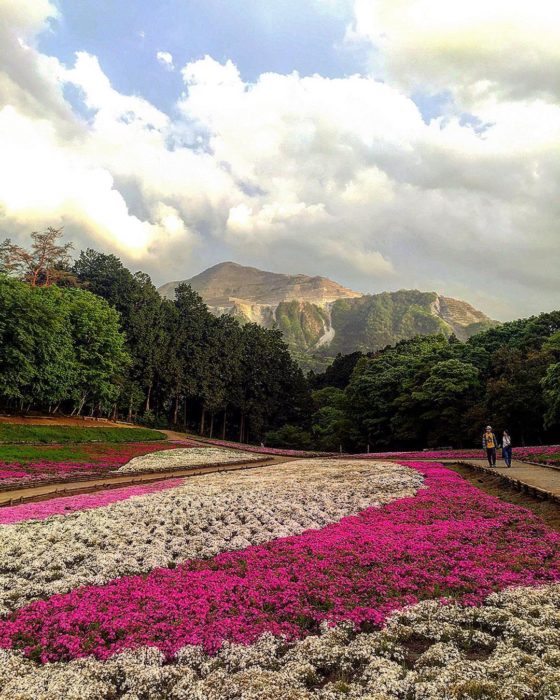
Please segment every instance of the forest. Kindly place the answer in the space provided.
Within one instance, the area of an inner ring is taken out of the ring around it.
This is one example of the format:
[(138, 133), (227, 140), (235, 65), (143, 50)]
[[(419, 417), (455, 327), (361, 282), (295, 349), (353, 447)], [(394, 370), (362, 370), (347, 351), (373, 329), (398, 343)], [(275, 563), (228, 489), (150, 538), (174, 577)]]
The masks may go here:
[(254, 324), (241, 325), (230, 317), (215, 318), (190, 286), (180, 285), (173, 301), (162, 299), (146, 273), (130, 273), (117, 257), (86, 249), (72, 262), (70, 246), (59, 244), (61, 230), (49, 229), (42, 233), (34, 233), (29, 251), (6, 240), (0, 248), (0, 404), (5, 411), (53, 411), (123, 419), (151, 426), (177, 426), (213, 436), (228, 437), (243, 441), (260, 440), (267, 431), (287, 423), (301, 423), (309, 396), (304, 375), (290, 355), (278, 330), (265, 330)]
[(191, 287), (180, 284), (172, 301), (161, 297), (146, 273), (129, 271), (116, 256), (88, 249), (71, 258), (72, 245), (60, 243), (61, 229), (33, 233), (29, 250), (7, 241), (0, 245), (0, 408), (10, 412), (42, 411), (117, 418), (155, 427), (172, 426), (210, 436), (301, 449), (356, 452), (429, 447), (461, 447), (477, 445), (482, 427), (490, 422), (498, 431), (507, 426), (518, 444), (548, 443), (560, 440), (560, 311), (507, 323), (476, 334), (466, 342), (440, 334), (414, 337), (373, 353), (340, 354), (323, 373), (304, 376), (278, 330), (266, 330), (253, 323), (242, 324), (228, 316), (214, 317)]
[(324, 373), (307, 377), (315, 410), (306, 426), (289, 425), (268, 435), (269, 443), (328, 450), (363, 452), (390, 449), (420, 449), (426, 447), (477, 447), (483, 427), (490, 422), (498, 431), (508, 427), (518, 445), (560, 442), (560, 312), (556, 311), (525, 319), (509, 322), (477, 334), (465, 342), (439, 335), (429, 335), (402, 341), (375, 353), (339, 355)]

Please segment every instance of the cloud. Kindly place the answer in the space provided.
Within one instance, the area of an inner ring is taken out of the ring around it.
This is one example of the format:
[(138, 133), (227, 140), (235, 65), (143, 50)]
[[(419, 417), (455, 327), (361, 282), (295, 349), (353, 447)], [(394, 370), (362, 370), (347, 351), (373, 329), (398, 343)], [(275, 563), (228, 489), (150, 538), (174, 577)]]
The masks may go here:
[[(457, 51), (455, 33), (449, 32), (449, 45), (436, 39), (430, 13), (413, 15), (411, 6), (427, 9), (426, 2), (396, 3), (409, 20), (417, 19), (418, 40), (386, 2), (374, 2), (375, 15), (357, 13), (352, 31), (381, 48), (387, 80), (357, 75), (341, 78), (264, 73), (253, 82), (244, 81), (235, 63), (206, 56), (181, 68), (184, 92), (169, 115), (139, 95), (125, 95), (116, 90), (94, 55), (79, 51), (67, 66), (35, 49), (35, 37), (57, 13), (50, 3), (7, 4), (0, 2), (0, 27), (21, 60), (20, 67), (0, 48), (0, 213), (3, 232), (17, 238), (42, 225), (63, 225), (78, 244), (115, 251), (129, 264), (146, 269), (160, 282), (188, 277), (207, 265), (227, 258), (278, 270), (324, 274), (364, 291), (418, 287), (485, 301), (485, 310), (500, 316), (518, 316), (558, 305), (560, 166), (560, 106), (552, 84), (536, 91), (512, 79), (505, 67), (492, 77), (479, 60), (466, 60), (466, 75), (491, 81), (491, 88), (472, 91), (459, 69), (447, 73), (443, 56)], [(457, 102), (469, 96), (474, 116), (486, 126), (477, 128), (463, 118), (459, 108), (426, 123), (409, 93), (417, 83), (435, 89), (445, 86)], [(406, 63), (415, 42), (427, 41), (432, 51)], [(481, 5), (476, 2), (462, 22), (477, 27)], [(428, 7), (442, 10), (441, 25), (448, 28), (455, 20), (443, 4)], [(74, 105), (81, 100), (79, 117), (64, 97), (71, 87)]]
[(428, 89), (432, 91), (452, 90), (466, 104), (476, 103), (489, 95), (497, 95), (506, 99), (524, 99), (532, 97), (556, 101), (560, 96), (560, 5), (550, 0), (473, 0), (466, 2), (455, 0), (354, 0), (354, 23), (349, 32), (349, 39), (370, 40), (377, 50), (377, 59), (385, 67), (388, 77), (409, 90)]
[(173, 57), (171, 53), (166, 51), (157, 51), (156, 58), (159, 63), (167, 69), (165, 70), (173, 71), (175, 67), (174, 64)]
[(38, 117), (46, 117), (71, 130), (74, 120), (71, 109), (64, 100), (57, 82), (58, 62), (39, 53), (34, 46), (36, 35), (47, 28), (49, 21), (58, 17), (58, 12), (54, 4), (48, 0), (19, 0), (15, 2), (8, 0), (0, 0), (0, 105), (7, 104), (14, 106), (23, 113)]
[(347, 264), (353, 269), (369, 277), (386, 278), (394, 273), (393, 264), (377, 251), (366, 250), (359, 244), (354, 244), (350, 241), (346, 240), (332, 240), (327, 243), (325, 251), (326, 255), (336, 257), (342, 264)]

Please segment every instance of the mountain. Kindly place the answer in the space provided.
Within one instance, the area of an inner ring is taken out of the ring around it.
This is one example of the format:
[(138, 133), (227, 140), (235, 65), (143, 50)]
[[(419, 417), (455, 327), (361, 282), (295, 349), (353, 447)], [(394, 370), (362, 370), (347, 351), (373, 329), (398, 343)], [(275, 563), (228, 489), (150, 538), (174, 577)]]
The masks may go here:
[[(340, 298), (358, 298), (361, 294), (348, 289), (324, 277), (311, 277), (303, 274), (291, 275), (263, 271), (256, 268), (243, 266), (233, 262), (224, 262), (214, 266), (186, 281), (196, 291), (200, 294), (209, 306), (229, 308), (237, 302), (250, 305), (254, 304), (259, 305), (275, 306), (282, 302), (296, 300), (322, 305)], [(172, 282), (162, 286), (159, 291), (164, 297), (173, 298), (175, 287), (181, 282)]]
[[(317, 369), (327, 365), (337, 352), (348, 353), (356, 350), (372, 351), (419, 334), (443, 333), (447, 335), (454, 333), (459, 339), (464, 340), (479, 331), (497, 324), (484, 314), (465, 302), (431, 292), (411, 290), (365, 295), (351, 290), (323, 277), (313, 277), (301, 274), (291, 275), (268, 272), (226, 261), (206, 270), (185, 282), (200, 294), (215, 315), (229, 314), (244, 322), (255, 322), (267, 328), (280, 327), (293, 353), (304, 367)], [(158, 289), (161, 295), (173, 299), (175, 288), (181, 282), (171, 282)]]

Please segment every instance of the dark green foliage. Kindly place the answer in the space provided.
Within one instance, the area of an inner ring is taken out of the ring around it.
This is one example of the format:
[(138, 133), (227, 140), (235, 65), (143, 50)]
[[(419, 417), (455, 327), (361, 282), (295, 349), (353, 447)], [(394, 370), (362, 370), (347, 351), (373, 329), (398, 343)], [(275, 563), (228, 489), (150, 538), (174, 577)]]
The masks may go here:
[(177, 286), (174, 300), (162, 299), (148, 277), (141, 273), (132, 275), (116, 257), (89, 250), (79, 256), (74, 269), (79, 281), (96, 294), (102, 296), (120, 312), (132, 364), (118, 403), (119, 413), (151, 425), (171, 424), (195, 427), (209, 436), (260, 440), (266, 431), (289, 421), (300, 421), (310, 400), (305, 379), (289, 353), (279, 331), (264, 329), (250, 323), (241, 324), (229, 315), (217, 318), (211, 314), (199, 295), (186, 284)]
[(312, 421), (312, 432), (317, 449), (324, 451), (348, 450), (353, 429), (353, 425), (348, 415), (345, 392), (337, 387), (326, 387), (313, 392), (312, 396), (315, 409)]
[(100, 298), (82, 289), (32, 286), (20, 281), (2, 276), (0, 280), (0, 399), (6, 406), (21, 410), (32, 407), (52, 410), (64, 402), (74, 413), (80, 413), (87, 406), (92, 414), (107, 412), (115, 402), (129, 363), (129, 357), (124, 348), (124, 336), (119, 330), (118, 313)]
[(308, 450), (312, 448), (314, 444), (311, 434), (299, 426), (290, 425), (286, 425), (277, 430), (268, 432), (265, 437), (266, 446), (271, 447), (279, 447), (300, 450)]
[(505, 427), (509, 428), (515, 445), (557, 442), (560, 438), (560, 312), (554, 312), (488, 329), (462, 344), (453, 336), (440, 335), (418, 336), (374, 353), (338, 356), (332, 366), (322, 375), (310, 375), (311, 386), (321, 389), (313, 394), (315, 406), (311, 421), (314, 448), (335, 449), (340, 445), (355, 451), (419, 448), (430, 447), (478, 447), (483, 426), (490, 422), (498, 434)]
[(373, 356), (359, 360), (346, 390), (347, 411), (355, 430), (355, 448), (366, 442), (377, 447), (477, 446), (483, 425), (490, 421), (498, 430), (508, 426), (517, 444), (537, 443), (559, 438), (553, 429), (560, 427), (560, 384), (554, 360), (560, 356), (559, 328), (560, 313), (554, 313), (505, 324), (475, 336), (465, 343), (460, 343), (453, 337), (433, 336), (404, 341)]
[(311, 386), (316, 389), (320, 389), (328, 386), (343, 389), (348, 385), (351, 376), (357, 363), (364, 355), (360, 351), (345, 355), (340, 353), (336, 356), (331, 364), (320, 374), (310, 373), (309, 380)]
[[(52, 443), (79, 443), (96, 442), (119, 443), (160, 440), (165, 439), (165, 435), (161, 432), (142, 428), (79, 427), (67, 426), (23, 425), (18, 425), (10, 423), (0, 423), (0, 443), (41, 443), (45, 444)], [(3, 458), (4, 461), (10, 461)]]
[(547, 369), (545, 375), (542, 380), (542, 385), (546, 410), (544, 419), (546, 428), (560, 427), (560, 363), (553, 363)]
[[(54, 286), (35, 286), (4, 276), (0, 277), (0, 403), (9, 410), (61, 410), (78, 414), (121, 416), (151, 426), (179, 425), (198, 428), (205, 435), (260, 440), (266, 432), (288, 422), (304, 422), (311, 415), (308, 385), (277, 330), (266, 330), (250, 323), (242, 326), (232, 317), (213, 317), (199, 295), (186, 285), (177, 286), (175, 300), (162, 299), (148, 276), (140, 272), (133, 274), (114, 256), (87, 250), (80, 255), (71, 270), (80, 289)], [(18, 274), (18, 268), (10, 268), (9, 274)]]

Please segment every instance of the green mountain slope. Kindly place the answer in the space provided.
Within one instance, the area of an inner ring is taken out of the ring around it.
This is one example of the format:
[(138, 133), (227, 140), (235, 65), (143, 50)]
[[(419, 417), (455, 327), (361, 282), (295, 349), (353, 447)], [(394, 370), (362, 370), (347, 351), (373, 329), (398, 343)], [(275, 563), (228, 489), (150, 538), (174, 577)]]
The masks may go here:
[[(367, 353), (415, 336), (442, 333), (447, 336), (453, 333), (461, 340), (465, 340), (475, 333), (497, 324), (466, 302), (428, 292), (405, 290), (368, 295), (362, 295), (325, 278), (302, 275), (284, 275), (266, 272), (232, 263), (221, 263), (186, 281), (199, 292), (215, 315), (230, 314), (242, 322), (254, 322), (269, 328), (276, 327), (280, 328), (293, 354), (305, 369), (323, 369), (337, 353), (349, 353), (359, 350)], [(178, 283), (174, 282), (160, 287), (160, 294), (171, 297)]]

